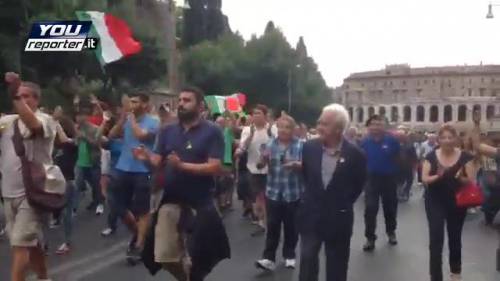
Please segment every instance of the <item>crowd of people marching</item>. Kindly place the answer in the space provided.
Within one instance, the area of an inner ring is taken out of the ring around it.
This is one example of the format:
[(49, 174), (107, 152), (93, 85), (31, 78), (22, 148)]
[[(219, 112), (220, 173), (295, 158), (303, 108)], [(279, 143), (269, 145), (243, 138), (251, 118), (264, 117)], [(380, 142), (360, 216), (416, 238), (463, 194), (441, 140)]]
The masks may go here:
[[(47, 111), (40, 108), (42, 93), (38, 84), (21, 80), (16, 73), (6, 73), (5, 78), (14, 113), (0, 117), (0, 161), (1, 187), (5, 219), (0, 217), (0, 228), (6, 231), (12, 250), (11, 281), (24, 281), (30, 268), (40, 280), (47, 280), (46, 255), (48, 248), (43, 234), (58, 226), (64, 231), (64, 241), (55, 249), (58, 256), (72, 252), (72, 234), (85, 192), (90, 189), (91, 201), (86, 210), (104, 217), (101, 237), (113, 236), (120, 221), (130, 232), (130, 242), (126, 250), (126, 258), (132, 264), (142, 262), (152, 274), (163, 268), (180, 280), (202, 281), (220, 261), (230, 257), (230, 246), (223, 222), (224, 213), (236, 209), (233, 200), (235, 194), (242, 203), (242, 216), (256, 227), (250, 236), (266, 235), (262, 256), (255, 261), (256, 268), (272, 272), (277, 266), (276, 252), (283, 232), (282, 254), (285, 267), (296, 268), (296, 248), (300, 239), (299, 281), (318, 281), (320, 247), (325, 243), (326, 281), (346, 281), (347, 277), (353, 222), (353, 205), (363, 191), (365, 203), (365, 252), (373, 252), (376, 247), (376, 221), (381, 200), (388, 244), (397, 245), (397, 205), (408, 201), (417, 186), (425, 189), (425, 208), (429, 229), (430, 281), (443, 281), (442, 253), (446, 226), (449, 244), (450, 281), (461, 280), (462, 230), (467, 213), (482, 209), (486, 224), (492, 225), (500, 206), (500, 176), (498, 172), (500, 154), (495, 146), (481, 134), (476, 119), (464, 136), (451, 124), (445, 124), (436, 132), (418, 133), (401, 126), (389, 131), (384, 116), (372, 115), (364, 128), (349, 127), (349, 114), (342, 105), (332, 104), (324, 108), (315, 127), (310, 129), (285, 112), (276, 117), (266, 105), (255, 105), (248, 116), (231, 113), (212, 114), (205, 104), (202, 91), (191, 86), (180, 90), (177, 109), (165, 104), (150, 104), (147, 92), (135, 92), (123, 98), (119, 106), (106, 105), (94, 97), (76, 99), (71, 111), (60, 107)], [(481, 204), (466, 206), (456, 200), (462, 187), (478, 184), (485, 198)], [(35, 165), (40, 164), (43, 182), (36, 181)], [(53, 202), (54, 194), (62, 196), (64, 204), (59, 207)], [(56, 187), (63, 191), (59, 195), (46, 189)], [(64, 187), (57, 186), (56, 182), (64, 182)], [(39, 206), (52, 206), (49, 210)]]

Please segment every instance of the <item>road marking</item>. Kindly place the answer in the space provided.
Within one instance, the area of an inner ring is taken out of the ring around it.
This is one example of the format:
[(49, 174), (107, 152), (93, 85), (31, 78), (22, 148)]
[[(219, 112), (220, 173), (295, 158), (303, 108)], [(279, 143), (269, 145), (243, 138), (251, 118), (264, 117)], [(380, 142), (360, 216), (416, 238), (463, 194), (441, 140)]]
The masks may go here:
[[(98, 272), (104, 269), (104, 268), (112, 266), (112, 265), (121, 261), (124, 262), (125, 260), (125, 256), (121, 253), (116, 253), (110, 256), (106, 256), (105, 259), (101, 259), (97, 262), (96, 263), (92, 263), (90, 266), (82, 268), (82, 270), (78, 270), (70, 275), (70, 277), (67, 281), (79, 281), (84, 278), (90, 275)], [(138, 266), (143, 266), (139, 262)]]
[(56, 267), (49, 271), (50, 276), (63, 274), (71, 271), (75, 271), (79, 267), (83, 267), (88, 264), (89, 266), (94, 263), (98, 263), (98, 261), (103, 259), (111, 255), (116, 254), (115, 252), (120, 252), (120, 255), (123, 259), (125, 256), (122, 252), (128, 243), (127, 241), (123, 241), (116, 244), (106, 250), (97, 252), (93, 253), (95, 254), (88, 255), (78, 260), (66, 263)]

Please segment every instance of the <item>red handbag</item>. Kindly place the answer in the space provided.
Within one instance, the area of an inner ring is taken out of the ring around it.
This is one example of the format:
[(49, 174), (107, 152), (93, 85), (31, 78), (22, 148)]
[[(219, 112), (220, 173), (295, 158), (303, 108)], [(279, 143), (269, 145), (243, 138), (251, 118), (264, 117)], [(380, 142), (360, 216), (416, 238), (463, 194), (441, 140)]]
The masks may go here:
[(484, 195), (481, 189), (477, 184), (473, 183), (469, 183), (460, 188), (455, 194), (457, 207), (464, 208), (476, 207), (481, 206), (484, 202)]

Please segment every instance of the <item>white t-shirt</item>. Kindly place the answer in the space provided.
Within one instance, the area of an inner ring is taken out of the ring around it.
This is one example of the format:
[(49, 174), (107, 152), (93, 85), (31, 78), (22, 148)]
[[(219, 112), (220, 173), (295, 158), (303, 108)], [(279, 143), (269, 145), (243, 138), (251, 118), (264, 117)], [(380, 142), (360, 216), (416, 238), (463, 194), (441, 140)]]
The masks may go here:
[(101, 149), (101, 175), (110, 175), (111, 165), (111, 155), (109, 150)]
[(428, 141), (425, 141), (425, 142), (421, 144), (420, 150), (420, 154), (422, 157), (422, 159), (426, 159), (425, 158), (429, 153), (433, 151), (436, 146), (437, 145), (431, 146)]
[[(18, 115), (8, 115), (0, 118), (0, 128), (3, 128), (0, 138), (0, 172), (2, 175), (1, 183), (2, 189), (2, 196), (5, 198), (17, 198), (25, 195), (25, 190), (22, 177), (21, 168), (21, 162), (19, 158), (16, 154), (13, 146), (12, 139), (14, 132), (14, 121), (18, 119)], [(52, 155), (56, 133), (56, 123), (52, 117), (44, 113), (38, 111), (34, 114), (42, 124), (43, 130), (43, 135), (31, 139), (32, 133), (24, 124), (20, 119), (19, 124), (20, 133), (25, 138), (24, 143), (26, 150), (26, 155), (30, 161), (34, 160), (43, 164), (52, 165)]]
[[(257, 164), (260, 159), (260, 147), (267, 144), (272, 137), (277, 137), (277, 130), (275, 126), (271, 126), (271, 137), (269, 135), (268, 125), (262, 129), (259, 130), (255, 129), (254, 135), (250, 144), (248, 148), (246, 149), (248, 154), (247, 167), (251, 174), (267, 174), (268, 170), (267, 167), (260, 169), (257, 168)], [(247, 138), (250, 137), (251, 131), (250, 127), (245, 127), (242, 131), (240, 143), (240, 148), (244, 150), (245, 149), (243, 146), (246, 142)]]

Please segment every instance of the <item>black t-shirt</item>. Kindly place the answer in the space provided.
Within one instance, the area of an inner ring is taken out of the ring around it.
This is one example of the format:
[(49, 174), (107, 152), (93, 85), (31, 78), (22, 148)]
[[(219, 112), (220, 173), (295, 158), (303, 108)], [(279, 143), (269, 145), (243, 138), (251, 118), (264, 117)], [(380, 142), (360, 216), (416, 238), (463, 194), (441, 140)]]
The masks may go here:
[[(426, 192), (426, 196), (436, 199), (440, 201), (448, 207), (452, 207), (456, 206), (455, 197), (456, 191), (463, 185), (458, 178), (452, 177), (447, 177), (438, 180), (428, 186)], [(443, 168), (439, 162), (437, 157), (436, 150), (434, 150), (426, 156), (426, 159), (431, 165), (430, 175), (436, 175), (440, 166)], [(457, 162), (451, 167), (449, 169), (457, 168), (458, 170), (465, 169), (466, 164), (474, 158), (471, 154), (462, 151), (460, 156)]]
[[(197, 164), (206, 163), (209, 158), (223, 160), (224, 148), (224, 140), (220, 129), (212, 123), (202, 120), (198, 125), (187, 131), (178, 123), (172, 124), (164, 128), (160, 133), (155, 151), (159, 154), (165, 157), (174, 152), (178, 155), (182, 162)], [(164, 202), (176, 202), (197, 205), (211, 202), (212, 198), (211, 193), (215, 186), (214, 177), (210, 176), (195, 175), (174, 169), (166, 165), (164, 172), (165, 173)]]

